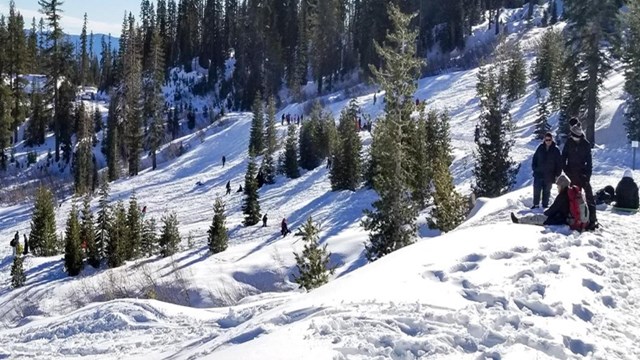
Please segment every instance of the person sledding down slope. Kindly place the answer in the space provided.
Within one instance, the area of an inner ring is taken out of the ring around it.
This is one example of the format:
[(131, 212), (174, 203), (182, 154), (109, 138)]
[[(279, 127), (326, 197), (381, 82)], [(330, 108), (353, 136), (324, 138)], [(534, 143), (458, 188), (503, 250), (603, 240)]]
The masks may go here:
[(514, 213), (511, 213), (511, 219), (514, 223), (536, 225), (568, 225), (570, 216), (570, 205), (569, 192), (570, 180), (563, 174), (561, 174), (556, 181), (556, 183), (558, 190), (558, 194), (549, 208), (545, 210), (543, 214), (530, 214), (517, 218)]

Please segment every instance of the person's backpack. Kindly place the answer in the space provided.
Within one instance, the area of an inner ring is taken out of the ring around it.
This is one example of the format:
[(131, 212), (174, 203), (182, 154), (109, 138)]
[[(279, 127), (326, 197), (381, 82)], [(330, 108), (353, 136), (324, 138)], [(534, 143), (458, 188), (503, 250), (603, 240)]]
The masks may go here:
[(589, 224), (589, 210), (587, 206), (585, 196), (581, 188), (575, 185), (569, 187), (568, 191), (569, 201), (569, 210), (570, 214), (569, 225), (570, 229), (575, 230), (582, 231), (586, 229)]

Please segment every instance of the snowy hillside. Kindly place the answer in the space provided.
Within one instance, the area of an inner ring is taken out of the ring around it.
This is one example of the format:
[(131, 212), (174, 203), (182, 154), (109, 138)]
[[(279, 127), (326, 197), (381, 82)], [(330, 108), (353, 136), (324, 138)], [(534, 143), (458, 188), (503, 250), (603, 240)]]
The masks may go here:
[[(543, 228), (509, 223), (509, 212), (526, 213), (531, 205), (530, 158), (538, 143), (533, 137), (536, 108), (535, 84), (530, 82), (526, 96), (514, 103), (511, 111), (516, 126), (513, 159), (522, 164), (515, 191), (497, 199), (479, 199), (469, 219), (455, 231), (441, 236), (425, 227), (425, 216), (419, 218), (421, 238), (414, 244), (369, 264), (363, 255), (367, 235), (360, 226), (362, 213), (376, 198), (374, 191), (331, 192), (327, 169), (322, 166), (294, 180), (278, 177), (276, 183), (260, 188), (260, 207), (269, 217), (268, 227), (242, 227), (241, 195), (234, 192), (245, 180), (251, 113), (231, 113), (199, 132), (174, 140), (173, 145), (183, 143), (188, 149), (181, 157), (166, 156), (155, 171), (147, 169), (136, 176), (111, 183), (111, 202), (126, 201), (134, 191), (140, 206), (147, 206), (146, 216), (158, 219), (167, 211), (177, 211), (182, 238), (181, 251), (170, 258), (141, 259), (118, 268), (95, 271), (88, 266), (77, 279), (65, 275), (62, 257), (25, 257), (26, 286), (14, 290), (10, 288), (11, 249), (8, 242), (16, 231), (29, 232), (32, 203), (0, 208), (0, 358), (185, 359), (496, 359), (640, 359), (640, 291), (640, 271), (635, 264), (640, 253), (638, 215), (619, 214), (605, 207), (597, 214), (603, 229), (593, 233), (573, 233), (563, 227)], [(451, 115), (451, 132), (455, 158), (452, 169), (458, 189), (467, 193), (472, 181), (473, 135), (479, 111), (475, 88), (477, 68), (420, 79), (416, 97), (435, 109), (447, 109)], [(595, 189), (617, 182), (632, 162), (623, 127), (624, 100), (622, 71), (617, 63), (601, 91), (602, 109), (598, 118), (592, 184)], [(336, 273), (328, 284), (306, 294), (290, 278), (295, 272), (294, 253), (302, 250), (299, 236), (280, 237), (279, 222), (285, 217), (294, 230), (310, 216), (321, 225), (321, 244), (327, 244)], [(220, 195), (227, 204), (229, 249), (211, 256), (206, 245), (207, 231), (211, 223), (213, 200)], [(384, 92), (357, 97), (358, 104), (372, 120), (382, 114)], [(510, 38), (519, 41), (532, 63), (532, 46), (544, 29), (521, 30), (512, 18), (516, 32)], [(350, 100), (343, 91), (320, 98), (325, 108), (337, 117)], [(58, 233), (62, 231), (73, 199), (63, 198), (56, 213)], [(286, 105), (276, 116), (306, 114), (307, 103)], [(283, 138), (287, 127), (278, 122), (279, 138)], [(372, 141), (369, 133), (360, 133), (366, 146)], [(232, 194), (224, 196), (226, 182), (231, 180)], [(27, 152), (21, 148), (16, 155), (20, 162)], [(40, 161), (46, 161), (46, 153), (40, 153)]]

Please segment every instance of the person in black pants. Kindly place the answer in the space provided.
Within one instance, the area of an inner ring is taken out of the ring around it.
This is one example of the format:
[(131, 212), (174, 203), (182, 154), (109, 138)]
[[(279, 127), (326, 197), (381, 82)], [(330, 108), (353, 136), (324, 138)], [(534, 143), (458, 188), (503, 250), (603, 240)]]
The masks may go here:
[(562, 162), (564, 171), (571, 181), (572, 185), (576, 185), (585, 191), (587, 205), (589, 210), (589, 221), (588, 230), (594, 230), (599, 227), (597, 220), (595, 202), (591, 185), (590, 180), (592, 173), (592, 162), (591, 145), (585, 138), (580, 122), (573, 117), (570, 121), (570, 137), (564, 145), (562, 153)]
[(542, 192), (542, 208), (546, 208), (549, 206), (550, 194), (552, 186), (562, 171), (562, 159), (560, 151), (553, 140), (552, 133), (546, 133), (544, 137), (544, 143), (539, 145), (533, 157), (532, 166), (534, 180), (533, 184), (534, 192), (532, 209), (538, 208), (540, 204), (540, 196)]

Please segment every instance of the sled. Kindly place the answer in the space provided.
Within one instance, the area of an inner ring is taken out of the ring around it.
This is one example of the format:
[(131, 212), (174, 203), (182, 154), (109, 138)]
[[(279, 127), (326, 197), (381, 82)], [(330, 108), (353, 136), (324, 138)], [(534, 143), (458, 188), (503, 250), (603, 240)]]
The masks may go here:
[(629, 214), (634, 214), (638, 213), (639, 209), (624, 208), (613, 206), (612, 209), (612, 211), (621, 212)]

